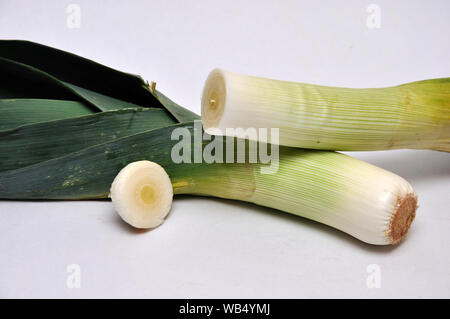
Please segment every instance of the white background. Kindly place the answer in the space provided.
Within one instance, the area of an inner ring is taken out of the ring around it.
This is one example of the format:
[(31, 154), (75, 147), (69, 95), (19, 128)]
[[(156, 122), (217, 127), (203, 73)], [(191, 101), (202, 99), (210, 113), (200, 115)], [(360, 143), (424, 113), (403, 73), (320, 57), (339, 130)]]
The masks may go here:
[[(419, 195), (418, 215), (405, 241), (397, 247), (382, 247), (367, 245), (329, 227), (273, 210), (232, 201), (195, 197), (177, 197), (166, 223), (154, 230), (143, 232), (134, 231), (117, 217), (109, 201), (49, 202), (0, 201), (0, 297), (135, 297), (168, 298), (265, 297), (269, 298), (328, 297), (450, 297), (450, 155), (446, 153), (406, 150), (402, 151), (355, 153), (351, 154), (401, 175), (413, 185)], [(0, 0), (0, 38), (31, 40), (79, 54), (120, 70), (138, 74), (157, 83), (158, 89), (177, 102), (199, 113), (202, 85), (209, 71), (216, 67), (254, 75), (327, 85), (355, 87), (380, 87), (429, 78), (450, 76), (450, 1), (372, 1), (381, 7), (381, 29), (369, 29), (366, 24), (368, 1), (74, 1), (81, 9), (81, 28), (67, 28), (67, 1), (36, 1)], [(375, 263), (381, 268), (381, 288), (367, 288), (367, 267)], [(68, 288), (66, 284), (69, 264), (78, 264), (81, 270), (81, 288)]]

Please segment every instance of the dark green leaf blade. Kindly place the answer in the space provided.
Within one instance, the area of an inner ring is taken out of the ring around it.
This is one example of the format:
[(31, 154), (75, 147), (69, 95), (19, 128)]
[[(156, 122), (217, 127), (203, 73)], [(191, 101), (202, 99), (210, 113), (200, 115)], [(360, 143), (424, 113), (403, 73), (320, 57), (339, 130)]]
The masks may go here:
[(22, 125), (68, 118), (85, 115), (93, 114), (91, 108), (82, 103), (73, 101), (42, 99), (0, 99), (0, 131), (15, 128)]
[(70, 83), (104, 95), (128, 102), (147, 107), (160, 107), (158, 101), (148, 91), (148, 85), (141, 77), (127, 73), (118, 71), (77, 55), (36, 43), (22, 40), (0, 40), (0, 56), (9, 59), (34, 67), (55, 77), (62, 81)]
[(95, 145), (118, 139), (122, 137), (153, 129), (167, 126), (176, 123), (164, 109), (128, 109), (104, 112), (62, 120), (26, 125), (10, 130), (0, 132), (0, 172), (11, 170), (56, 158)]
[(91, 106), (93, 112), (98, 110), (96, 107), (76, 94), (73, 90), (69, 88), (63, 83), (57, 79), (37, 69), (21, 63), (0, 57), (0, 98), (3, 99), (28, 98), (36, 98), (60, 100), (67, 100), (83, 102)]
[(53, 76), (31, 66), (0, 57), (0, 98), (37, 98), (60, 99), (79, 101), (91, 106), (92, 111), (102, 111), (127, 108), (137, 108), (141, 106), (82, 88), (72, 84), (61, 81)]
[(193, 112), (179, 105), (171, 100), (166, 96), (160, 92), (156, 90), (155, 89), (156, 95), (157, 97), (162, 104), (178, 121), (178, 122), (183, 123), (201, 119), (200, 118), (200, 116)]
[(140, 108), (140, 106), (129, 102), (124, 101), (89, 90), (72, 84), (63, 82), (67, 86), (77, 93), (79, 95), (90, 102), (96, 106), (102, 111), (107, 111), (128, 108)]
[[(102, 198), (107, 197), (113, 179), (122, 168), (129, 163), (140, 160), (150, 160), (158, 163), (164, 167), (177, 169), (178, 165), (172, 165), (170, 152), (173, 145), (176, 141), (171, 141), (171, 133), (175, 127), (184, 127), (193, 130), (193, 123), (184, 123), (160, 128), (129, 136), (110, 142), (94, 146), (51, 160), (14, 170), (0, 173), (0, 198), (5, 199), (79, 199)], [(186, 165), (181, 165), (185, 169), (189, 169)], [(172, 174), (169, 169), (168, 174)]]
[[(139, 76), (119, 71), (113, 69), (77, 55), (36, 43), (22, 40), (0, 40), (0, 58), (9, 59), (39, 70), (58, 80), (83, 100), (92, 103), (99, 97), (104, 97), (99, 100), (106, 100), (105, 96), (111, 98), (112, 106), (103, 103), (96, 106), (101, 110), (109, 110), (121, 107), (129, 107), (132, 105), (124, 106), (128, 103), (145, 107), (165, 108), (180, 122), (186, 122), (200, 118), (198, 115), (173, 102), (161, 93), (156, 91), (152, 92), (147, 82)], [(21, 96), (6, 96), (10, 98), (31, 96), (25, 95)], [(0, 94), (2, 89), (2, 83), (0, 83)]]

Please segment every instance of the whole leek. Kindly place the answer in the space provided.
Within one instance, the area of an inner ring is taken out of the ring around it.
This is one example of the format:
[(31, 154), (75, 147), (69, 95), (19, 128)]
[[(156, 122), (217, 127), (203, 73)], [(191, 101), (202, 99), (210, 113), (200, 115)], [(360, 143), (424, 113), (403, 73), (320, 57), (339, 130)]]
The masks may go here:
[[(415, 215), (417, 204), (417, 196), (409, 183), (395, 174), (343, 154), (327, 151), (317, 151), (286, 147), (279, 147), (279, 170), (273, 174), (261, 174), (261, 168), (267, 164), (251, 163), (247, 160), (243, 163), (216, 163), (195, 162), (175, 164), (171, 155), (175, 145), (180, 142), (170, 139), (174, 128), (186, 128), (193, 136), (204, 133), (191, 123), (174, 125), (133, 135), (84, 149), (61, 157), (18, 169), (0, 173), (0, 198), (17, 199), (78, 199), (107, 198), (112, 182), (121, 169), (131, 162), (149, 160), (162, 166), (170, 177), (174, 194), (192, 194), (234, 199), (269, 207), (311, 219), (334, 227), (368, 243), (381, 245), (398, 243), (406, 234)], [(203, 141), (203, 151), (208, 143)]]

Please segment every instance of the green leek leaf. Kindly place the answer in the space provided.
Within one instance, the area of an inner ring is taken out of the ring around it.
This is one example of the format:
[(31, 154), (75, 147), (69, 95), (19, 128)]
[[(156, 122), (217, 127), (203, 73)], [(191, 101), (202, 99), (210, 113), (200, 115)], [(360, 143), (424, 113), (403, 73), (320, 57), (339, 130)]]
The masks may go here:
[(72, 101), (41, 99), (0, 99), (0, 131), (14, 128), (22, 125), (40, 122), (69, 118), (79, 116), (92, 114), (92, 110), (83, 103)]
[(120, 110), (104, 112), (61, 120), (31, 124), (0, 132), (0, 172), (11, 170), (56, 158), (95, 145), (118, 139), (122, 137), (170, 125), (176, 123), (164, 109), (125, 109)]
[(152, 92), (147, 82), (138, 76), (118, 71), (74, 54), (28, 41), (16, 40), (0, 40), (0, 98), (40, 98), (72, 100), (82, 102), (92, 106), (94, 111), (105, 111), (124, 108), (149, 107), (166, 108), (173, 117), (179, 122), (185, 122), (201, 118), (196, 114), (178, 105), (159, 92)]
[(74, 54), (33, 42), (18, 40), (2, 40), (0, 43), (0, 56), (12, 60), (28, 65), (47, 73), (58, 79), (92, 91), (118, 99), (139, 105), (149, 107), (154, 107), (158, 105), (157, 100), (150, 94), (148, 94), (147, 85), (141, 77), (134, 75), (118, 71)]

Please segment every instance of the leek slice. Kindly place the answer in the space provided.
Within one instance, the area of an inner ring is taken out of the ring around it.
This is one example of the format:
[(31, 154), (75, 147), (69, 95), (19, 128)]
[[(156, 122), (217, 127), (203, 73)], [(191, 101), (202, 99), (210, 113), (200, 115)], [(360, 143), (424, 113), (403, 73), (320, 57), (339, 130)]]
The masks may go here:
[(115, 207), (120, 217), (126, 222), (134, 227), (144, 229), (156, 227), (163, 223), (164, 219), (170, 211), (173, 195), (172, 185), (168, 175), (160, 165), (149, 161), (139, 161), (128, 164), (121, 170), (112, 183), (110, 196)]

